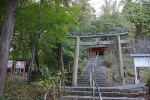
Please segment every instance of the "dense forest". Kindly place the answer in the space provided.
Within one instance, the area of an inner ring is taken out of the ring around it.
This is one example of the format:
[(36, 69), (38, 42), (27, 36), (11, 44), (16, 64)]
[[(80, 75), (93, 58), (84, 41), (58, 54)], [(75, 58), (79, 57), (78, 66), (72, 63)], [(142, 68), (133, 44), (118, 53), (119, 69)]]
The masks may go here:
[[(74, 42), (75, 40), (67, 37), (67, 33), (70, 32), (84, 34), (89, 34), (99, 32), (106, 32), (120, 30), (126, 28), (130, 28), (129, 35), (123, 38), (130, 39), (134, 38), (134, 39), (140, 42), (145, 39), (147, 47), (149, 43), (150, 29), (150, 2), (147, 0), (122, 0), (118, 2), (114, 0), (103, 0), (104, 4), (100, 8), (100, 13), (96, 16), (96, 11), (93, 6), (88, 2), (91, 0), (40, 0), (36, 3), (35, 0), (0, 0), (0, 29), (1, 33), (0, 42), (0, 87), (0, 99), (2, 96), (3, 92), (6, 73), (7, 60), (27, 59), (29, 63), (27, 67), (29, 68), (32, 67), (32, 72), (41, 73), (37, 82), (38, 86), (45, 86), (47, 90), (52, 87), (48, 85), (56, 83), (61, 79), (66, 79), (62, 76), (67, 73), (71, 73), (72, 64), (74, 56), (74, 46), (68, 46), (68, 42)], [(79, 75), (84, 67), (87, 61), (88, 57), (87, 50), (87, 46), (80, 47), (79, 60)], [(136, 52), (145, 53), (150, 51), (142, 51), (144, 47), (139, 50), (140, 46), (138, 44)], [(93, 39), (87, 38), (80, 41), (92, 41)], [(101, 40), (107, 40), (109, 39), (102, 36)], [(121, 12), (119, 8), (123, 8)]]

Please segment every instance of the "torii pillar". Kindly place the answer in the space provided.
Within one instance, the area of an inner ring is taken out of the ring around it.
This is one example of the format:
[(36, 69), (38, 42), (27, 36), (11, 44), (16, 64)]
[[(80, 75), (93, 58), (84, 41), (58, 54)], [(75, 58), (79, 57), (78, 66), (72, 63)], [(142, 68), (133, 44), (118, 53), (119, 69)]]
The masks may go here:
[(75, 47), (74, 58), (73, 67), (72, 80), (72, 86), (77, 86), (77, 77), (78, 69), (78, 65), (79, 51), (79, 46), (80, 38), (78, 37), (76, 37)]
[(118, 67), (119, 71), (118, 69), (119, 75), (119, 80), (120, 84), (125, 85), (124, 76), (123, 62), (122, 56), (121, 45), (120, 39), (120, 35), (118, 35), (116, 36), (117, 40), (117, 49), (118, 63)]

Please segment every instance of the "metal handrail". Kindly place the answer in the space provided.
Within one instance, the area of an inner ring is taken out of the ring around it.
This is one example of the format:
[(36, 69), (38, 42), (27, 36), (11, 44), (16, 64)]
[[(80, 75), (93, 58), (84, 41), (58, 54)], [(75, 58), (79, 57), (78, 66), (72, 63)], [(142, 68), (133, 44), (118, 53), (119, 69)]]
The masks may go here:
[[(98, 91), (99, 96), (99, 100), (102, 100), (102, 96), (100, 90), (100, 88), (99, 88), (97, 83), (95, 79), (94, 78), (93, 72), (91, 71), (90, 71), (92, 74), (93, 86), (93, 90), (94, 90), (94, 82), (95, 84), (95, 85)], [(93, 93), (93, 95), (94, 95), (94, 94)], [(94, 91), (93, 91), (93, 92), (94, 92)]]
[[(97, 90), (98, 90), (98, 94), (99, 94), (99, 100), (102, 100), (102, 96), (99, 88), (98, 85), (95, 79), (94, 79), (94, 66), (93, 66), (93, 71), (90, 70), (90, 74), (91, 74), (90, 76), (92, 75), (92, 77), (90, 77), (90, 86), (91, 86), (91, 80), (93, 80), (93, 100), (96, 100), (94, 98), (95, 97), (95, 91), (94, 88), (96, 86)], [(99, 54), (99, 51), (98, 54), (96, 55), (96, 58), (95, 58), (95, 66), (97, 66), (97, 59)], [(91, 73), (92, 73), (92, 74)], [(95, 84), (94, 84), (95, 83)], [(95, 86), (94, 86), (95, 85)]]

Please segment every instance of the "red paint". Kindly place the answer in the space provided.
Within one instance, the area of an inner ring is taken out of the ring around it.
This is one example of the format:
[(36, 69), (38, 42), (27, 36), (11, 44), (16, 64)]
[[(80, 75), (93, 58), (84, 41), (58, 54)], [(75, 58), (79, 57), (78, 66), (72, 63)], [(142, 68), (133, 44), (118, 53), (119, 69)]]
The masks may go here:
[[(12, 75), (13, 73), (13, 77), (15, 77), (15, 73), (17, 70), (21, 70), (22, 74), (23, 79), (24, 78), (26, 65), (26, 61), (15, 61), (14, 65), (14, 69)], [(22, 65), (17, 66), (17, 63), (22, 63)]]
[(93, 48), (89, 48), (89, 52), (91, 55), (91, 53), (95, 55), (99, 52), (100, 55), (103, 55), (105, 51), (106, 52), (110, 52), (108, 51), (110, 50), (105, 47), (91, 47)]

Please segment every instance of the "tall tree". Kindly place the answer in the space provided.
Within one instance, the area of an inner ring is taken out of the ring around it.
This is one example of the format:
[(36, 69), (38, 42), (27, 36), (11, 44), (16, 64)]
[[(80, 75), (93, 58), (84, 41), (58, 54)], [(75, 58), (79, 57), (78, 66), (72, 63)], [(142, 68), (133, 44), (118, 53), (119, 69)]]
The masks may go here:
[(78, 25), (75, 19), (75, 16), (78, 15), (79, 11), (80, 10), (76, 7), (70, 7), (68, 3), (68, 6), (64, 6), (63, 3), (66, 1), (62, 0), (57, 0), (57, 2), (52, 2), (55, 0), (43, 0), (41, 7), (42, 8), (39, 8), (39, 3), (33, 2), (25, 2), (21, 5), (22, 4), (19, 4), (17, 16), (15, 24), (15, 33), (13, 34), (12, 45), (11, 57), (14, 59), (17, 58), (25, 58), (30, 57), (31, 52), (30, 48), (32, 43), (34, 32), (35, 34), (35, 27), (37, 23), (37, 19), (39, 11), (40, 10), (41, 10), (39, 25), (39, 30), (37, 34), (37, 48), (36, 48), (40, 65), (51, 66), (51, 68), (55, 66), (55, 67), (59, 65), (57, 62), (58, 60), (52, 58), (57, 58), (57, 54), (58, 54), (57, 50), (57, 46), (60, 47), (62, 47), (57, 45), (57, 44), (62, 43), (66, 44), (66, 39), (67, 41), (66, 34), (66, 33), (71, 25), (76, 27)]
[[(0, 22), (1, 24), (0, 24), (0, 32), (2, 32), (2, 29), (3, 29), (4, 18), (6, 14), (7, 4), (9, 3), (6, 0), (0, 0)], [(0, 34), (1, 34), (1, 33)]]
[(101, 9), (101, 13), (100, 15), (95, 22), (92, 23), (97, 27), (96, 31), (98, 32), (103, 31), (110, 31), (119, 30), (123, 28), (125, 28), (129, 26), (127, 21), (123, 15), (123, 13), (122, 15), (119, 11), (120, 6), (119, 3), (115, 2), (117, 1), (108, 0), (104, 0), (104, 5), (102, 5)]
[(87, 33), (92, 31), (92, 27), (91, 22), (96, 19), (95, 10), (91, 5), (89, 2), (91, 0), (75, 0), (73, 4), (73, 6), (78, 6), (81, 10), (81, 16), (77, 17), (77, 19), (79, 23), (79, 27), (77, 31), (78, 32), (83, 33)]
[(136, 39), (137, 38), (139, 37), (144, 38), (146, 36), (150, 36), (149, 34), (150, 32), (150, 16), (149, 18), (150, 14), (149, 10), (150, 8), (150, 2), (149, 2), (146, 0), (136, 0), (136, 2), (133, 0), (123, 0), (124, 8), (123, 7), (123, 12), (127, 20), (134, 24), (135, 26), (135, 31), (134, 31)]
[(7, 62), (10, 48), (10, 44), (13, 32), (15, 17), (15, 11), (17, 6), (18, 0), (9, 0), (7, 11), (4, 24), (3, 27), (2, 33), (0, 39), (0, 99), (1, 97), (3, 92), (4, 84), (5, 77), (7, 65)]

